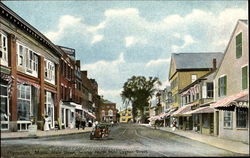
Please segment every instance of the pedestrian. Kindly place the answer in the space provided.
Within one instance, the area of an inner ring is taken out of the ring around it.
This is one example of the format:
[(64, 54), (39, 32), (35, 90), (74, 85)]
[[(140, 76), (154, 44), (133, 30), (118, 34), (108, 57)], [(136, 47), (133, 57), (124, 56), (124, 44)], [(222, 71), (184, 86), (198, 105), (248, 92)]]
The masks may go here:
[(76, 126), (78, 129), (79, 131), (80, 125), (80, 116), (77, 112), (76, 115)]
[(88, 125), (88, 127), (92, 127), (92, 124), (91, 120), (89, 120)]
[(177, 124), (176, 120), (173, 120), (172, 127), (172, 131), (175, 131), (176, 129), (176, 124)]
[(45, 115), (44, 120), (44, 131), (49, 131), (49, 122), (48, 124), (49, 120), (48, 115)]
[(86, 126), (86, 122), (85, 119), (82, 119), (82, 123), (81, 121), (82, 125), (82, 129), (84, 130)]

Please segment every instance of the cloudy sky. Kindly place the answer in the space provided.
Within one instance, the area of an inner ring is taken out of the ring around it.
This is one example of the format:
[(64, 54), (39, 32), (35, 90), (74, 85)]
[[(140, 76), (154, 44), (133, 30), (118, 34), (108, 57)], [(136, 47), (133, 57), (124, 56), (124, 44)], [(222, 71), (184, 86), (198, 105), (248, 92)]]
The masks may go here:
[(188, 2), (183, 0), (175, 1), (163, 1), (157, 0), (153, 1), (139, 0), (133, 2), (124, 0), (118, 1), (110, 1), (42, 1), (38, 2), (32, 1), (6, 1), (4, 3), (41, 32), (47, 36), (50, 40), (56, 44), (73, 48), (76, 50), (76, 57), (81, 60), (81, 70), (87, 70), (90, 78), (95, 78), (99, 85), (99, 93), (111, 101), (117, 103), (118, 109), (123, 106), (121, 101), (120, 94), (124, 82), (133, 75), (155, 76), (160, 78), (163, 84), (162, 87), (168, 85), (168, 75), (171, 53), (180, 52), (223, 52), (238, 19), (247, 19), (248, 12), (247, 1), (194, 1)]

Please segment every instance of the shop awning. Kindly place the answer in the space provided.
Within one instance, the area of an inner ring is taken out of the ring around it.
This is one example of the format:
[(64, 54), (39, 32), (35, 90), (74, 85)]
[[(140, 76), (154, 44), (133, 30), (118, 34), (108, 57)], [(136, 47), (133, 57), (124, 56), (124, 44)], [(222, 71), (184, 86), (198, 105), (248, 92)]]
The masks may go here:
[(186, 112), (191, 111), (191, 106), (195, 104), (189, 104), (187, 105), (186, 105), (180, 108), (171, 115), (172, 116), (176, 117), (183, 116), (191, 116), (191, 114), (185, 114)]
[(87, 114), (89, 116), (95, 119), (96, 119), (96, 116), (93, 114), (87, 111), (88, 112), (85, 111)]
[(17, 78), (17, 82), (22, 84), (26, 84), (31, 85), (38, 89), (40, 88), (40, 85), (29, 81), (24, 80), (20, 78)]
[(201, 107), (197, 109), (184, 113), (187, 114), (194, 114), (209, 113), (213, 113), (214, 112), (214, 108), (210, 107), (211, 106), (207, 106), (205, 107)]
[(233, 108), (236, 106), (237, 107), (243, 107), (247, 108), (249, 107), (248, 102), (248, 91), (242, 91), (242, 92), (229, 96), (219, 100), (215, 103), (211, 104), (211, 108), (212, 106), (213, 108), (221, 110)]
[(148, 120), (152, 121), (157, 120), (161, 120), (161, 117), (158, 115), (154, 116), (153, 116), (148, 119)]

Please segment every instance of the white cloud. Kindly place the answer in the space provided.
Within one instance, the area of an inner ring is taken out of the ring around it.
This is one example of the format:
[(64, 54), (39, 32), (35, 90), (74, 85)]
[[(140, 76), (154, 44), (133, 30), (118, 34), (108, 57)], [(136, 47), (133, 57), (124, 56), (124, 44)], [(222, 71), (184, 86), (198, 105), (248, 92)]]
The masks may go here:
[(99, 42), (103, 40), (103, 35), (97, 35), (99, 34), (95, 35), (94, 34), (93, 41), (92, 39), (91, 44), (93, 44)]
[(146, 67), (156, 66), (157, 64), (157, 66), (161, 64), (165, 64), (170, 62), (170, 58), (165, 58), (167, 59), (163, 59), (151, 60), (147, 63), (146, 62)]
[(131, 36), (127, 36), (126, 38), (125, 36), (125, 45), (127, 48), (135, 45), (136, 44), (147, 44), (147, 40), (146, 39), (142, 39), (138, 37)]
[[(185, 48), (191, 45), (192, 44), (198, 42), (196, 41), (195, 41), (191, 35), (185, 35), (181, 37), (180, 38), (181, 39), (183, 40), (183, 44), (180, 46), (176, 45), (172, 45), (171, 50), (172, 48), (172, 52), (177, 52), (184, 49)], [(178, 33), (178, 39), (179, 37), (179, 35)]]

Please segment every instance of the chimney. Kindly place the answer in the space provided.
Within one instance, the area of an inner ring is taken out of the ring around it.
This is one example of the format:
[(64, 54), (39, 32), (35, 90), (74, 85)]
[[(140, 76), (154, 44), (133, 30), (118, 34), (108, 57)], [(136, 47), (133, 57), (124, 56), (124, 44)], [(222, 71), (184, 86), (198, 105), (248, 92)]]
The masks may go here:
[(83, 75), (87, 77), (87, 71), (81, 71)]
[(213, 58), (213, 70), (217, 69), (216, 68), (216, 58)]

